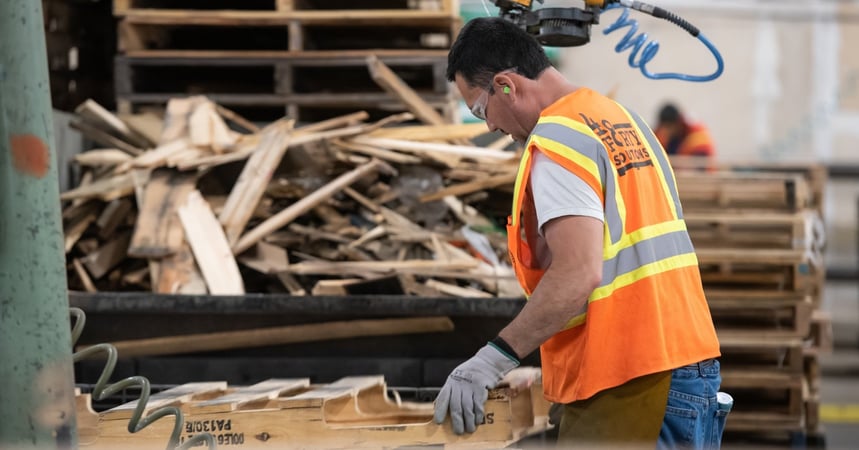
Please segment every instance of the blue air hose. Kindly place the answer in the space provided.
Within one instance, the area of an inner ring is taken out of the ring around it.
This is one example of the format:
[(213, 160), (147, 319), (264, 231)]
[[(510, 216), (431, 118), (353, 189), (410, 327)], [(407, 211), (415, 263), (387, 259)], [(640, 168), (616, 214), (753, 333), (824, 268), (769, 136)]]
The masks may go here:
[[(620, 2), (607, 5), (602, 12), (623, 7), (623, 12), (615, 22), (602, 31), (606, 35), (624, 27), (630, 28), (615, 47), (615, 51), (619, 53), (631, 49), (628, 61), (630, 67), (640, 70), (645, 77), (656, 80), (665, 79), (673, 79), (696, 82), (705, 82), (714, 80), (722, 74), (724, 67), (724, 63), (721, 55), (717, 48), (695, 27), (680, 17), (662, 8), (631, 0), (620, 0)], [(679, 26), (701, 41), (712, 54), (717, 62), (717, 69), (710, 75), (691, 75), (672, 72), (658, 73), (649, 72), (647, 65), (656, 55), (659, 49), (659, 44), (655, 41), (649, 41), (646, 32), (636, 35), (639, 25), (637, 21), (629, 18), (629, 8), (667, 20)]]

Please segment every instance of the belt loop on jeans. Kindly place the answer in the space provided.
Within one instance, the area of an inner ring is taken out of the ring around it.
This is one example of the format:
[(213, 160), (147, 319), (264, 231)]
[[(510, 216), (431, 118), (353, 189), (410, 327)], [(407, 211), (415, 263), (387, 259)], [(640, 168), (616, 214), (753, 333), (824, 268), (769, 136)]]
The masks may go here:
[(705, 374), (703, 368), (703, 362), (696, 363), (699, 375), (703, 377)]

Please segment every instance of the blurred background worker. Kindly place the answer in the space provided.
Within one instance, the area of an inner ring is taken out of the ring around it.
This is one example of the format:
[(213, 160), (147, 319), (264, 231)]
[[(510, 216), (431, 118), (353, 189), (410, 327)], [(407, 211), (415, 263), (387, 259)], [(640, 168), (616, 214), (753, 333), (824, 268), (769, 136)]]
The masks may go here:
[(705, 125), (698, 123), (691, 123), (674, 104), (667, 103), (660, 109), (655, 134), (663, 147), (670, 156), (704, 156), (712, 158), (716, 154), (713, 141)]

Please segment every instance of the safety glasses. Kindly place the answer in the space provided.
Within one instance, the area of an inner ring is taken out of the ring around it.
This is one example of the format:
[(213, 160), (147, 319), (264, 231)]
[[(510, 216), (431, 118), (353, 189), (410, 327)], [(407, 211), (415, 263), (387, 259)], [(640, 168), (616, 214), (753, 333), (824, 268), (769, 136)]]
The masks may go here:
[(485, 114), (489, 96), (489, 91), (484, 89), (475, 101), (471, 108), (471, 113), (476, 117), (481, 120), (486, 120)]
[[(494, 74), (488, 84), (475, 101), (470, 110), (475, 117), (481, 120), (486, 120), (486, 109), (490, 95), (495, 93), (493, 85), (494, 81)], [(501, 71), (496, 74), (511, 72), (516, 72), (517, 68), (513, 67)]]

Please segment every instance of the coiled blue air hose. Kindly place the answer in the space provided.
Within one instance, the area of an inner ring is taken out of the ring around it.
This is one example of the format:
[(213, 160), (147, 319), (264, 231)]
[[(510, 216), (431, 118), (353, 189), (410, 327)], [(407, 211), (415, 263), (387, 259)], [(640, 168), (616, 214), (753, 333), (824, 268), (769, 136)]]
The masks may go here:
[[(615, 47), (617, 54), (631, 49), (628, 61), (630, 67), (640, 70), (645, 77), (656, 80), (665, 79), (673, 79), (696, 82), (705, 82), (714, 80), (722, 74), (724, 67), (724, 63), (721, 55), (717, 48), (695, 27), (680, 17), (664, 9), (643, 3), (639, 1), (625, 0), (620, 0), (620, 2), (607, 5), (601, 12), (619, 8), (624, 8), (619, 18), (612, 24), (603, 30), (603, 34), (607, 35), (624, 27), (630, 27)], [(659, 44), (655, 41), (649, 41), (646, 32), (636, 35), (639, 25), (637, 21), (629, 18), (629, 8), (660, 18), (667, 20), (679, 26), (701, 41), (714, 57), (717, 64), (716, 70), (708, 75), (692, 75), (673, 72), (653, 73), (647, 69), (647, 65), (656, 55), (659, 49)]]

